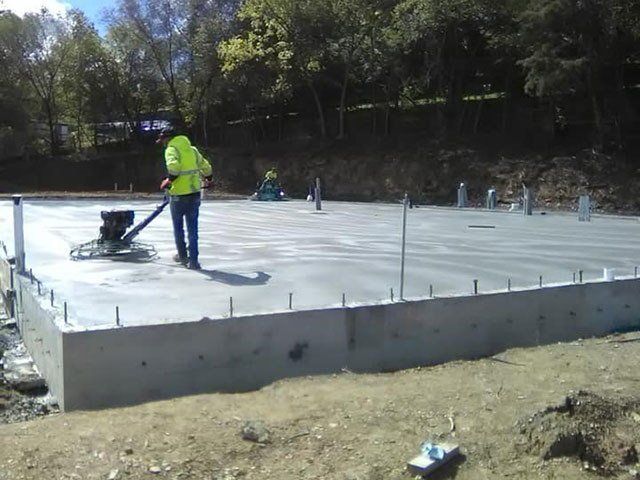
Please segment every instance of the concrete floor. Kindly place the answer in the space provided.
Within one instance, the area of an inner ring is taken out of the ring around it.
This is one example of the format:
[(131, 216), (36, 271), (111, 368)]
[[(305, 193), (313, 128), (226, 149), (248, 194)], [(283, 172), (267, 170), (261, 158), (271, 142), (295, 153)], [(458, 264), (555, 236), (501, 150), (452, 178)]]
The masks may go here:
[[(200, 241), (202, 272), (190, 271), (173, 263), (174, 246), (168, 210), (141, 234), (138, 240), (155, 245), (160, 256), (150, 263), (130, 263), (105, 260), (71, 261), (69, 251), (72, 246), (98, 237), (101, 210), (135, 208), (138, 222), (155, 207), (155, 202), (89, 201), (26, 201), (24, 207), (27, 264), (47, 288), (54, 288), (57, 298), (68, 301), (70, 322), (76, 328), (114, 324), (116, 304), (124, 325), (135, 325), (217, 318), (229, 315), (229, 297), (233, 295), (235, 315), (242, 315), (287, 310), (290, 291), (295, 310), (340, 305), (343, 292), (349, 304), (388, 301), (391, 286), (398, 296), (399, 284), (402, 205), (325, 202), (323, 213), (315, 213), (312, 205), (304, 202), (262, 203), (243, 201), (206, 201), (201, 208)], [(481, 292), (506, 288), (508, 277), (515, 288), (537, 286), (540, 274), (546, 283), (572, 281), (572, 273), (583, 269), (586, 280), (601, 278), (603, 267), (615, 268), (618, 275), (631, 275), (640, 261), (638, 243), (640, 224), (637, 218), (597, 217), (590, 223), (579, 223), (573, 214), (536, 215), (526, 218), (518, 214), (422, 207), (410, 210), (408, 220), (405, 298), (425, 297), (431, 283), (437, 296), (472, 292), (474, 279), (478, 279)], [(10, 201), (0, 202), (0, 238), (12, 249), (13, 221)], [(496, 226), (492, 229), (475, 229), (470, 226)]]

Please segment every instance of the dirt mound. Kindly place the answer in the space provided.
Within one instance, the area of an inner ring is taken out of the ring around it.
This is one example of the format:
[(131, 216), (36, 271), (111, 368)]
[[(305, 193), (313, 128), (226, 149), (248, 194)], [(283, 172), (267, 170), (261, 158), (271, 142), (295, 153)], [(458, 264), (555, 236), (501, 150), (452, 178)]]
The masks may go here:
[(566, 397), (562, 403), (548, 407), (519, 422), (520, 433), (526, 437), (525, 446), (529, 453), (538, 454), (545, 460), (562, 457), (571, 457), (581, 460), (585, 467), (602, 475), (612, 475), (631, 470), (631, 467), (638, 463), (638, 451), (640, 444), (640, 398), (606, 398), (587, 391), (580, 391)]

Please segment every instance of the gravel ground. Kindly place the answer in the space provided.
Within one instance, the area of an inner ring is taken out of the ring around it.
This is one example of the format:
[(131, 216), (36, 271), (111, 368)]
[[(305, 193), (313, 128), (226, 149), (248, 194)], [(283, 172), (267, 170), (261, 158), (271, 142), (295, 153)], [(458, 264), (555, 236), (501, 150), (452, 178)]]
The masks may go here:
[[(57, 411), (57, 407), (50, 405), (50, 401), (47, 393), (46, 388), (26, 394), (16, 391), (5, 380), (4, 371), (0, 366), (0, 424), (19, 422), (30, 420), (41, 417), (53, 412)], [(15, 325), (5, 314), (1, 296), (0, 296), (0, 359), (4, 358), (4, 353), (15, 348), (21, 343), (19, 334)]]

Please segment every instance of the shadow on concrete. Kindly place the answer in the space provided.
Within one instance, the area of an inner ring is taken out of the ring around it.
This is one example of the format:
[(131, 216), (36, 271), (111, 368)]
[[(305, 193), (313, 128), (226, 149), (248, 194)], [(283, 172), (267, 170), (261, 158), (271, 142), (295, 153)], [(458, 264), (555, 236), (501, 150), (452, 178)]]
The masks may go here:
[(135, 252), (117, 255), (105, 256), (101, 256), (87, 257), (89, 258), (107, 260), (114, 262), (127, 263), (139, 264), (152, 262), (157, 256), (156, 251), (150, 252), (139, 251)]
[(232, 286), (258, 286), (267, 284), (272, 277), (264, 272), (256, 272), (254, 277), (246, 276), (222, 271), (201, 269), (198, 272), (208, 277), (210, 280)]

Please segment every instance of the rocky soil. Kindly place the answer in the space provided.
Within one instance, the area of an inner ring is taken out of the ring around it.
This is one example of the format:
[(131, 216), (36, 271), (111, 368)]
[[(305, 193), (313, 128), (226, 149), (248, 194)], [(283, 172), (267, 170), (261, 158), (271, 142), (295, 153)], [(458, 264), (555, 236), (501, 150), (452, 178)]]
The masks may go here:
[[(322, 179), (325, 198), (336, 200), (379, 201), (398, 201), (407, 191), (415, 202), (451, 206), (455, 200), (455, 189), (460, 182), (467, 182), (471, 204), (483, 206), (487, 189), (495, 188), (502, 206), (518, 202), (524, 184), (534, 190), (538, 209), (576, 209), (579, 194), (590, 194), (595, 201), (600, 212), (640, 214), (640, 164), (637, 159), (640, 145), (629, 145), (627, 153), (600, 154), (579, 145), (525, 147), (508, 144), (510, 140), (500, 137), (438, 141), (425, 137), (408, 135), (393, 139), (326, 141), (304, 139), (278, 144), (267, 144), (242, 148), (213, 148), (206, 151), (214, 166), (214, 193), (219, 199), (228, 195), (245, 197), (253, 192), (257, 182), (271, 166), (277, 165), (284, 190), (296, 198), (306, 198), (309, 186), (317, 176)], [(43, 159), (43, 164), (26, 165), (22, 162), (0, 163), (0, 196), (16, 192), (30, 192), (51, 197), (66, 194), (88, 196), (112, 194), (114, 182), (124, 187), (133, 183), (137, 192), (158, 193), (158, 184), (164, 173), (157, 148), (82, 159), (67, 157)], [(115, 195), (125, 198), (131, 197), (128, 192), (120, 190)]]
[(366, 144), (347, 143), (305, 144), (266, 146), (247, 152), (219, 149), (211, 152), (210, 156), (217, 159), (224, 185), (234, 190), (247, 185), (273, 165), (278, 166), (285, 191), (300, 197), (306, 196), (310, 182), (318, 176), (322, 179), (327, 198), (364, 201), (394, 201), (402, 198), (406, 190), (416, 202), (443, 205), (454, 204), (456, 186), (461, 182), (468, 184), (470, 201), (477, 206), (485, 206), (486, 191), (491, 187), (497, 190), (499, 203), (506, 205), (519, 201), (523, 183), (535, 191), (537, 207), (547, 209), (576, 209), (578, 195), (589, 194), (595, 200), (599, 211), (613, 213), (640, 213), (640, 164), (621, 153), (608, 155), (577, 147), (548, 149), (543, 152), (507, 147), (497, 141), (479, 142), (437, 142), (422, 138), (407, 138), (396, 142), (377, 141)]
[(29, 421), (58, 411), (55, 400), (50, 398), (45, 386), (38, 382), (34, 383), (32, 379), (21, 380), (19, 376), (11, 375), (11, 382), (7, 377), (11, 374), (7, 371), (7, 360), (10, 354), (23, 349), (15, 322), (6, 315), (0, 297), (0, 424)]

